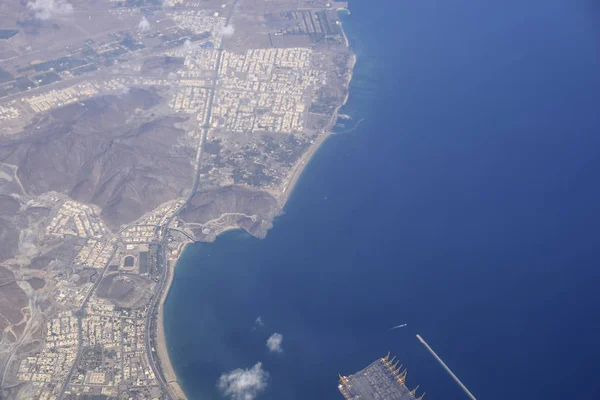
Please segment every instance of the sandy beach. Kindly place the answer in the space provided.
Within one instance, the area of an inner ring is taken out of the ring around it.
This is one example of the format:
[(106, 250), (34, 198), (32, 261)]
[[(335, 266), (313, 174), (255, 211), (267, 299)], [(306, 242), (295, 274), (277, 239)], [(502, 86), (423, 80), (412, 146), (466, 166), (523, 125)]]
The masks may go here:
[(278, 201), (279, 205), (282, 209), (287, 201), (304, 169), (310, 160), (325, 140), (332, 134), (326, 133), (316, 139), (314, 143), (309, 148), (300, 158), (291, 169), (289, 179), (282, 192), (278, 193), (276, 197)]
[(161, 295), (159, 306), (158, 315), (157, 350), (158, 356), (161, 362), (161, 366), (162, 372), (172, 394), (175, 398), (183, 400), (188, 399), (177, 381), (177, 376), (174, 370), (170, 359), (166, 341), (164, 326), (164, 304), (168, 296), (174, 277), (177, 260), (171, 260), (171, 268), (167, 271), (168, 275), (168, 279), (165, 289)]
[[(317, 138), (307, 151), (303, 154), (290, 171), (290, 176), (287, 183), (282, 191), (276, 195), (280, 206), (282, 209), (293, 191), (295, 186), (305, 167), (317, 151), (327, 138), (334, 134), (332, 130), (339, 116), (339, 110), (347, 103), (349, 96), (349, 88), (357, 58), (355, 53), (353, 51), (348, 64), (348, 68), (350, 71), (346, 85), (348, 90), (347, 91), (343, 102), (336, 107), (328, 124), (325, 129), (325, 133)], [(347, 46), (349, 49), (349, 43), (344, 30), (343, 32), (343, 36)]]

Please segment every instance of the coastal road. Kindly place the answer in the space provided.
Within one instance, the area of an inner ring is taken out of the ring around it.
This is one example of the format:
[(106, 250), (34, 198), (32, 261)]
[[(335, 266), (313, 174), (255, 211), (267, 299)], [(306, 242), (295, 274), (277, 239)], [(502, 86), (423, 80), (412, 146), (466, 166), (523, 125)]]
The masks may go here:
[[(145, 345), (148, 356), (150, 366), (156, 378), (164, 389), (168, 399), (174, 399), (176, 398), (171, 391), (156, 360), (159, 355), (152, 351), (151, 334), (158, 333), (151, 330), (152, 320), (156, 317), (156, 329), (158, 329), (158, 315), (160, 303), (164, 290), (169, 290), (165, 287), (169, 274), (166, 251), (168, 236), (169, 227), (172, 222), (185, 208), (191, 200), (198, 188), (200, 177), (200, 173), (203, 151), (203, 146), (210, 128), (210, 122), (215, 95), (219, 71), (223, 56), (223, 44), (224, 40), (222, 40), (218, 49), (219, 53), (215, 67), (215, 72), (213, 81), (210, 87), (210, 96), (207, 105), (207, 110), (203, 124), (202, 132), (198, 147), (194, 177), (191, 189), (185, 201), (173, 214), (166, 222), (163, 228), (162, 233), (161, 246), (163, 267), (160, 279), (151, 301), (148, 311), (146, 324)], [(233, 16), (233, 12), (239, 0), (234, 0), (227, 16), (225, 25), (229, 25)]]
[(145, 346), (149, 364), (155, 376), (167, 397), (167, 399), (173, 399), (177, 398), (171, 391), (163, 375), (162, 371), (157, 365), (155, 355), (158, 359), (158, 355), (152, 349), (151, 336), (154, 332), (151, 328), (152, 323), (156, 316), (156, 329), (158, 329), (158, 308), (165, 286), (168, 276), (168, 265), (166, 255), (167, 233), (166, 235), (166, 229), (161, 244), (162, 261), (163, 266), (159, 282), (155, 291), (155, 296), (153, 296), (147, 312), (145, 328)]

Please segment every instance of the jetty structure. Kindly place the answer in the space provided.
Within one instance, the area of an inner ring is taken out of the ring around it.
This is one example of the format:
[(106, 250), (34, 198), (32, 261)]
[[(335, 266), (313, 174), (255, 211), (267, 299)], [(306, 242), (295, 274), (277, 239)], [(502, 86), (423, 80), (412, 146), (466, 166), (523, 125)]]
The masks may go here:
[(460, 387), (471, 400), (477, 400), (473, 394), (469, 390), (460, 380), (450, 369), (445, 363), (429, 345), (418, 333), (416, 336), (419, 341), (423, 344), (430, 353), (446, 371)]
[(381, 399), (390, 400), (422, 400), (425, 394), (424, 392), (418, 399), (416, 393), (418, 386), (410, 391), (405, 384), (407, 373), (406, 369), (402, 370), (402, 365), (398, 366), (399, 361), (395, 361), (395, 357), (390, 359), (390, 352), (385, 357), (377, 360), (372, 363), (364, 369), (348, 376), (339, 376), (340, 381), (337, 387), (346, 400), (377, 400)]

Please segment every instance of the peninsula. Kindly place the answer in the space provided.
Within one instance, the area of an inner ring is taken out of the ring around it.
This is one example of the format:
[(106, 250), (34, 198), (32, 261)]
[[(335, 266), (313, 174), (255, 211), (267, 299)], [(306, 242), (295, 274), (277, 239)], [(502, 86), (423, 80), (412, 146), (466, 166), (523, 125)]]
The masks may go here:
[(338, 12), (347, 8), (346, 3), (321, 0), (154, 0), (35, 0), (0, 3), (0, 196), (0, 397), (8, 399), (185, 399), (171, 365), (164, 336), (162, 311), (178, 258), (187, 243), (212, 240), (227, 229), (242, 229), (259, 239), (265, 236), (282, 209), (305, 165), (336, 124), (340, 107), (345, 103), (355, 61), (343, 31)]

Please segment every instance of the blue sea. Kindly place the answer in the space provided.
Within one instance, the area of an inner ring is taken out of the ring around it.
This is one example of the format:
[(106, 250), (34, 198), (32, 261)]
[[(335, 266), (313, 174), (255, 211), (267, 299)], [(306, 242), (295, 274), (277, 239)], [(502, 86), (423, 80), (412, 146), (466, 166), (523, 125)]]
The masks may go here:
[[(345, 113), (364, 121), (355, 131), (328, 139), (307, 167), (284, 210), (265, 240), (255, 239), (240, 231), (227, 232), (214, 243), (188, 246), (176, 268), (175, 280), (166, 304), (165, 326), (172, 362), (189, 399), (225, 399), (217, 386), (221, 374), (260, 365), (266, 383), (257, 400), (343, 399), (337, 391), (338, 373), (351, 374), (390, 351), (408, 368), (407, 386), (419, 386), (429, 399), (459, 400), (467, 397), (414, 336), (419, 333), (478, 399), (600, 399), (600, 330), (600, 6), (594, 0), (378, 0), (350, 0), (351, 15), (342, 16), (345, 29), (358, 60)], [(282, 334), (281, 352), (269, 352), (265, 342), (274, 333)]]

